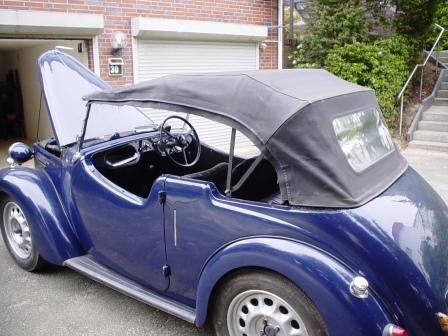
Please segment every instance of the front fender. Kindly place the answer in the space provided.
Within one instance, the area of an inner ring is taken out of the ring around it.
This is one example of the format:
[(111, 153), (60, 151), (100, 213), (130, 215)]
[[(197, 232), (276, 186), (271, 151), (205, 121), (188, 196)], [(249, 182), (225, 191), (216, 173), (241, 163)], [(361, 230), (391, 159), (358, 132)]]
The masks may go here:
[(0, 191), (4, 192), (9, 195), (17, 201), (25, 212), (33, 234), (33, 242), (37, 247), (41, 256), (47, 261), (51, 263), (62, 265), (64, 260), (81, 255), (83, 253), (71, 228), (63, 206), (52, 183), (47, 175), (40, 170), (21, 167), (0, 170)]
[(254, 267), (267, 269), (278, 273), (288, 278), (304, 291), (315, 304), (326, 324), (330, 335), (347, 335), (380, 336), (384, 327), (390, 320), (388, 314), (372, 293), (367, 299), (360, 299), (351, 295), (349, 289), (350, 283), (357, 274), (324, 252), (299, 242), (280, 238), (271, 238), (261, 237), (241, 240), (223, 248), (212, 257), (203, 268), (198, 285), (196, 309), (196, 325), (201, 326), (205, 323), (209, 300), (214, 287), (222, 277), (231, 272), (238, 269)]

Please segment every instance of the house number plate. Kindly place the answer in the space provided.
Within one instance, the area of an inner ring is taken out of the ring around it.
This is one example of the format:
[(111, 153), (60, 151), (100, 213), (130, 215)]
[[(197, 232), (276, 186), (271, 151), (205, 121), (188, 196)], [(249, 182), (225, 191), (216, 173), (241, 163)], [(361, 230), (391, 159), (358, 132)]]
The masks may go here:
[(109, 76), (122, 76), (123, 74), (123, 68), (124, 62), (122, 58), (109, 58), (108, 60)]

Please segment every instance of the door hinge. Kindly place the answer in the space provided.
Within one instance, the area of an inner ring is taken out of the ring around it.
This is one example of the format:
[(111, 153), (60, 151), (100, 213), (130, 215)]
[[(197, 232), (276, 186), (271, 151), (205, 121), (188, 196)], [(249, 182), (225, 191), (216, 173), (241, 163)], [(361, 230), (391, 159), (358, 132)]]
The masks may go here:
[(165, 204), (166, 198), (166, 192), (164, 191), (159, 191), (158, 196), (159, 194), (159, 203), (161, 204)]
[(168, 265), (164, 265), (162, 268), (162, 272), (165, 278), (169, 277), (171, 275), (171, 271), (169, 266)]

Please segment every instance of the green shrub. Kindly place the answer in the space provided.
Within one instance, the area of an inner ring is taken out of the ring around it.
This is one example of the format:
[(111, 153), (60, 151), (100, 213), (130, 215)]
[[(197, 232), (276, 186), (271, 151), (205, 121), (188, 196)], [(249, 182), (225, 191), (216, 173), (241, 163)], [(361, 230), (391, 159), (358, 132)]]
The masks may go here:
[(396, 104), (397, 100), (397, 96), (408, 74), (407, 57), (411, 51), (396, 50), (396, 45), (393, 40), (382, 40), (374, 43), (354, 43), (335, 48), (329, 53), (326, 59), (325, 64), (326, 69), (336, 75), (354, 83), (374, 89), (380, 106), (387, 123), (393, 129), (396, 120), (397, 114)]
[(415, 58), (418, 54), (418, 43), (413, 39), (411, 39), (403, 35), (396, 35), (391, 37), (378, 40), (374, 43), (379, 47), (387, 49), (389, 52), (402, 58), (407, 62), (410, 67), (414, 67), (413, 66), (420, 61)]

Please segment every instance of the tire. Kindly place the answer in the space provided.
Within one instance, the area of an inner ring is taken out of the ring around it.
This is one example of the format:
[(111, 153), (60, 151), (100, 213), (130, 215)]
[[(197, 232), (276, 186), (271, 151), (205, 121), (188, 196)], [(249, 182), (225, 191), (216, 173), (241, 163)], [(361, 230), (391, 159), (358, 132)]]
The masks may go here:
[(223, 284), (218, 288), (210, 308), (215, 310), (212, 316), (212, 324), (214, 335), (221, 336), (271, 336), (294, 335), (299, 334), (305, 336), (327, 336), (326, 327), (316, 307), (306, 295), (295, 285), (287, 279), (277, 274), (266, 271), (255, 271), (253, 272), (240, 272), (225, 280)]
[(45, 261), (40, 256), (33, 238), (32, 228), (29, 221), (31, 219), (28, 214), (24, 213), (19, 203), (19, 202), (8, 196), (0, 199), (0, 228), (3, 239), (9, 253), (16, 263), (24, 270), (32, 272), (37, 271), (45, 265)]

